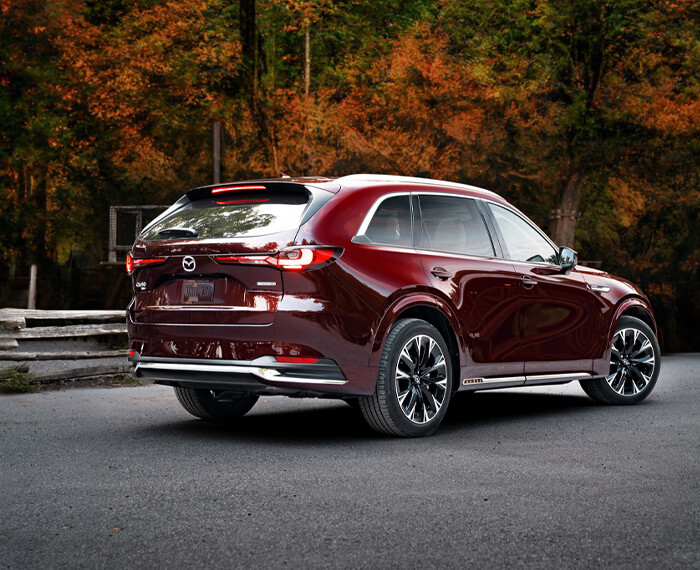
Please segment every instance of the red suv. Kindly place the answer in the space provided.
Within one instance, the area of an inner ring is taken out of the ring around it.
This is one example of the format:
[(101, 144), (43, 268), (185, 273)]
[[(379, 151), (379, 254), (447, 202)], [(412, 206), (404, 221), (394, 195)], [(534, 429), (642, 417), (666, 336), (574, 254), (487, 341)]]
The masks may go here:
[(660, 354), (653, 312), (645, 295), (628, 281), (579, 265), (572, 249), (556, 246), (525, 216), (495, 193), (466, 185), (423, 179), (376, 175), (354, 175), (336, 179), (300, 178), (251, 181), (192, 189), (142, 231), (127, 259), (127, 271), (132, 277), (134, 296), (127, 313), (133, 376), (174, 387), (179, 401), (190, 414), (208, 420), (228, 420), (245, 415), (261, 394), (337, 398), (356, 404), (374, 430), (396, 436), (424, 436), (438, 428), (454, 392), (579, 381), (587, 395), (607, 404), (633, 404), (648, 396), (659, 376)]

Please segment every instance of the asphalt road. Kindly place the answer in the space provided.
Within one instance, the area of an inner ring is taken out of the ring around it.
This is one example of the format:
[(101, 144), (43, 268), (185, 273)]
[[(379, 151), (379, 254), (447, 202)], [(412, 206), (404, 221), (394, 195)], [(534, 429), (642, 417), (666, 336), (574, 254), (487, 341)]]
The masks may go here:
[(480, 393), (456, 399), (441, 430), (433, 437), (417, 440), (389, 439), (371, 433), (357, 412), (340, 402), (270, 398), (260, 401), (238, 426), (225, 428), (190, 418), (167, 387), (79, 389), (0, 397), (0, 568), (83, 568), (380, 567), (685, 568), (700, 568), (700, 355), (666, 356), (657, 389), (645, 403), (630, 407), (603, 407), (591, 403), (577, 385)]

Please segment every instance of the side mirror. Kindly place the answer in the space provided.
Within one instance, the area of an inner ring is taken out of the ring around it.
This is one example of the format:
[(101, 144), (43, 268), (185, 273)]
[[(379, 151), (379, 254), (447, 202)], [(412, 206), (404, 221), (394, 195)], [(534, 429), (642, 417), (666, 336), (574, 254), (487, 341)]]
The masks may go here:
[(576, 266), (577, 262), (577, 255), (575, 251), (567, 247), (561, 247), (559, 253), (559, 264), (561, 268), (563, 273), (568, 273)]

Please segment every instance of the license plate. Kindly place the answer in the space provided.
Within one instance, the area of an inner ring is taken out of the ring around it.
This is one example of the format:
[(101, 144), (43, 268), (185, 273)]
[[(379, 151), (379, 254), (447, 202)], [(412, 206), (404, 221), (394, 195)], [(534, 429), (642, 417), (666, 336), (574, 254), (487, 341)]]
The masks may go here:
[(200, 281), (190, 280), (183, 283), (183, 304), (199, 304), (214, 303), (214, 283), (207, 281)]

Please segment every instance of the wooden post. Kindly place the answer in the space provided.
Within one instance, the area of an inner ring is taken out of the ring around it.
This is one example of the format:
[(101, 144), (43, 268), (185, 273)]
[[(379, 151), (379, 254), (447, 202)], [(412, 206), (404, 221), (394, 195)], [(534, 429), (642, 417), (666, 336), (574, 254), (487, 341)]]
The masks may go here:
[(221, 170), (220, 171), (221, 143), (220, 129), (221, 125), (220, 121), (216, 120), (213, 123), (213, 184), (219, 184), (221, 180), (220, 176)]
[(28, 309), (36, 309), (36, 297), (37, 265), (32, 263), (30, 270), (30, 278), (28, 300)]

